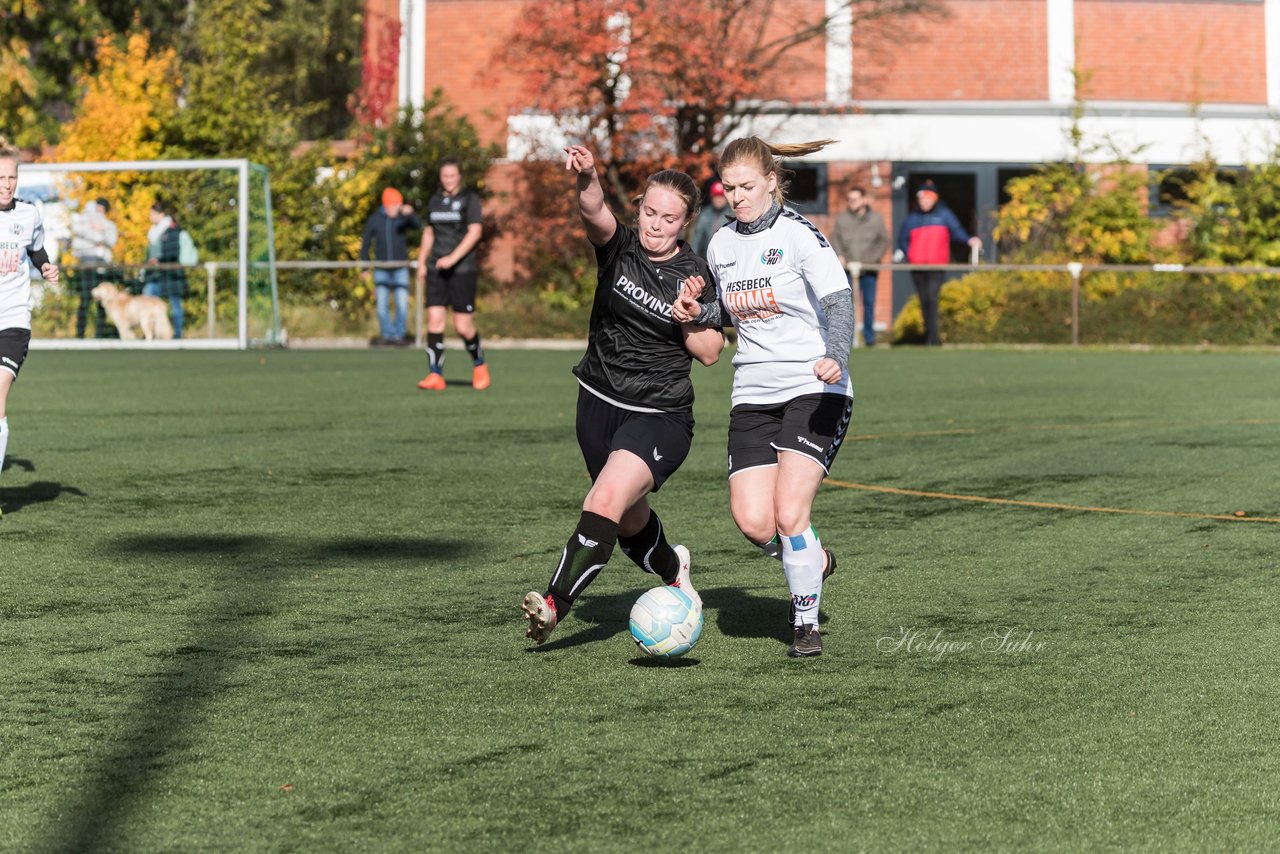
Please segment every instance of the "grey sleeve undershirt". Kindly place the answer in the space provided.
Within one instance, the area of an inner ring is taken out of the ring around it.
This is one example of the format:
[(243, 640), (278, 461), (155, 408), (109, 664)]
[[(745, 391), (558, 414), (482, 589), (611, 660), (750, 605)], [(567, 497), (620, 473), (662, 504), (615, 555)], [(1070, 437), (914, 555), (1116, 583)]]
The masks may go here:
[(721, 305), (718, 299), (714, 302), (702, 304), (699, 314), (693, 321), (696, 325), (702, 326), (717, 327), (723, 327)]
[(851, 290), (844, 289), (821, 299), (820, 304), (827, 316), (827, 346), (825, 356), (835, 361), (840, 365), (842, 372), (846, 372), (848, 360), (854, 336), (854, 313)]

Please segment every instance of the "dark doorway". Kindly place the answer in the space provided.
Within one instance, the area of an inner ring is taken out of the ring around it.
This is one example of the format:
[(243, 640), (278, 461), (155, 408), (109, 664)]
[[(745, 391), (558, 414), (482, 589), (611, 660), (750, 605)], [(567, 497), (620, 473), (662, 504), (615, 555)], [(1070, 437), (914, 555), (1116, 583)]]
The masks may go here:
[(997, 170), (998, 195), (997, 200), (998, 205), (1002, 206), (1011, 200), (1008, 188), (1010, 181), (1036, 174), (1041, 170), (1031, 167), (1022, 167), (1020, 168), (1001, 168)]

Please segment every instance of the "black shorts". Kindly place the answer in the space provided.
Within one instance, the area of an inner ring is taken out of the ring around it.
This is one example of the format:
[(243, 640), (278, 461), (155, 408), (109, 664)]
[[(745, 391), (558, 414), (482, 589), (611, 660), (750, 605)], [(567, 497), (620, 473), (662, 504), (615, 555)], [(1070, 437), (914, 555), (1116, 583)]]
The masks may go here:
[(852, 398), (840, 394), (821, 393), (801, 396), (782, 404), (741, 404), (731, 409), (728, 442), (728, 477), (747, 469), (777, 465), (779, 451), (791, 451), (803, 454), (815, 460), (828, 473), (849, 426), (853, 403)]
[(32, 332), (28, 329), (16, 328), (0, 329), (0, 369), (6, 370), (16, 379), (27, 355)]
[(593, 483), (599, 475), (613, 451), (626, 450), (645, 461), (654, 479), (654, 493), (678, 469), (690, 451), (693, 435), (694, 420), (691, 412), (663, 413), (636, 412), (618, 407), (580, 386), (577, 410), (576, 427), (578, 442)]
[(428, 271), (426, 281), (426, 303), (428, 307), (439, 306), (449, 306), (457, 313), (474, 313), (477, 293), (478, 275), (476, 271), (464, 272), (453, 269), (440, 271), (432, 266)]

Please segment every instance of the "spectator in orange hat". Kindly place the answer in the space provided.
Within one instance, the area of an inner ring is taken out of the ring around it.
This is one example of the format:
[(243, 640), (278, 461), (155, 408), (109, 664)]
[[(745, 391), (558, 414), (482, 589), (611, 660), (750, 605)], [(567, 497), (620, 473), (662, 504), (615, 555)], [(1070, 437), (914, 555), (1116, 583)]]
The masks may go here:
[[(409, 261), (406, 233), (422, 229), (422, 224), (410, 205), (405, 204), (402, 193), (394, 187), (386, 187), (381, 195), (381, 206), (372, 213), (366, 222), (359, 257), (361, 261), (372, 260), (381, 264)], [(371, 271), (375, 289), (379, 334), (370, 341), (375, 346), (408, 344), (411, 340), (406, 331), (409, 299), (410, 274), (407, 263), (399, 266), (377, 266)], [(394, 299), (395, 317), (390, 316), (389, 304)]]

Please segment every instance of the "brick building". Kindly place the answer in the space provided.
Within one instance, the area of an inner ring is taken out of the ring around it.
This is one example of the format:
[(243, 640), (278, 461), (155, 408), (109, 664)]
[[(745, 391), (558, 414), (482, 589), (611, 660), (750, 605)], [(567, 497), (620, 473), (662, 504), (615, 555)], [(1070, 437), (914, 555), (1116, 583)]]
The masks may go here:
[[(842, 203), (841, 182), (864, 183), (891, 225), (900, 222), (919, 182), (931, 178), (964, 223), (990, 247), (991, 222), (1006, 181), (1045, 161), (1066, 157), (1072, 103), (1081, 100), (1087, 108), (1083, 126), (1092, 139), (1108, 135), (1130, 150), (1140, 145), (1151, 169), (1195, 161), (1208, 147), (1224, 166), (1263, 160), (1274, 142), (1275, 114), (1280, 107), (1280, 0), (946, 0), (946, 17), (905, 20), (891, 43), (865, 44), (838, 14), (824, 41), (814, 42), (780, 83), (776, 97), (803, 107), (787, 119), (758, 119), (752, 129), (764, 138), (787, 141), (831, 136), (841, 142), (802, 162), (795, 205), (826, 229)], [(368, 26), (401, 25), (398, 102), (417, 103), (436, 86), (475, 123), (485, 141), (498, 141), (512, 161), (526, 154), (517, 132), (539, 122), (520, 105), (517, 81), (490, 61), (510, 37), (524, 0), (366, 0)], [(911, 289), (904, 279), (880, 290), (877, 321), (886, 325)], [(792, 0), (787, 14), (820, 16), (841, 6), (839, 0)], [(510, 252), (492, 254), (496, 276), (510, 270)]]

